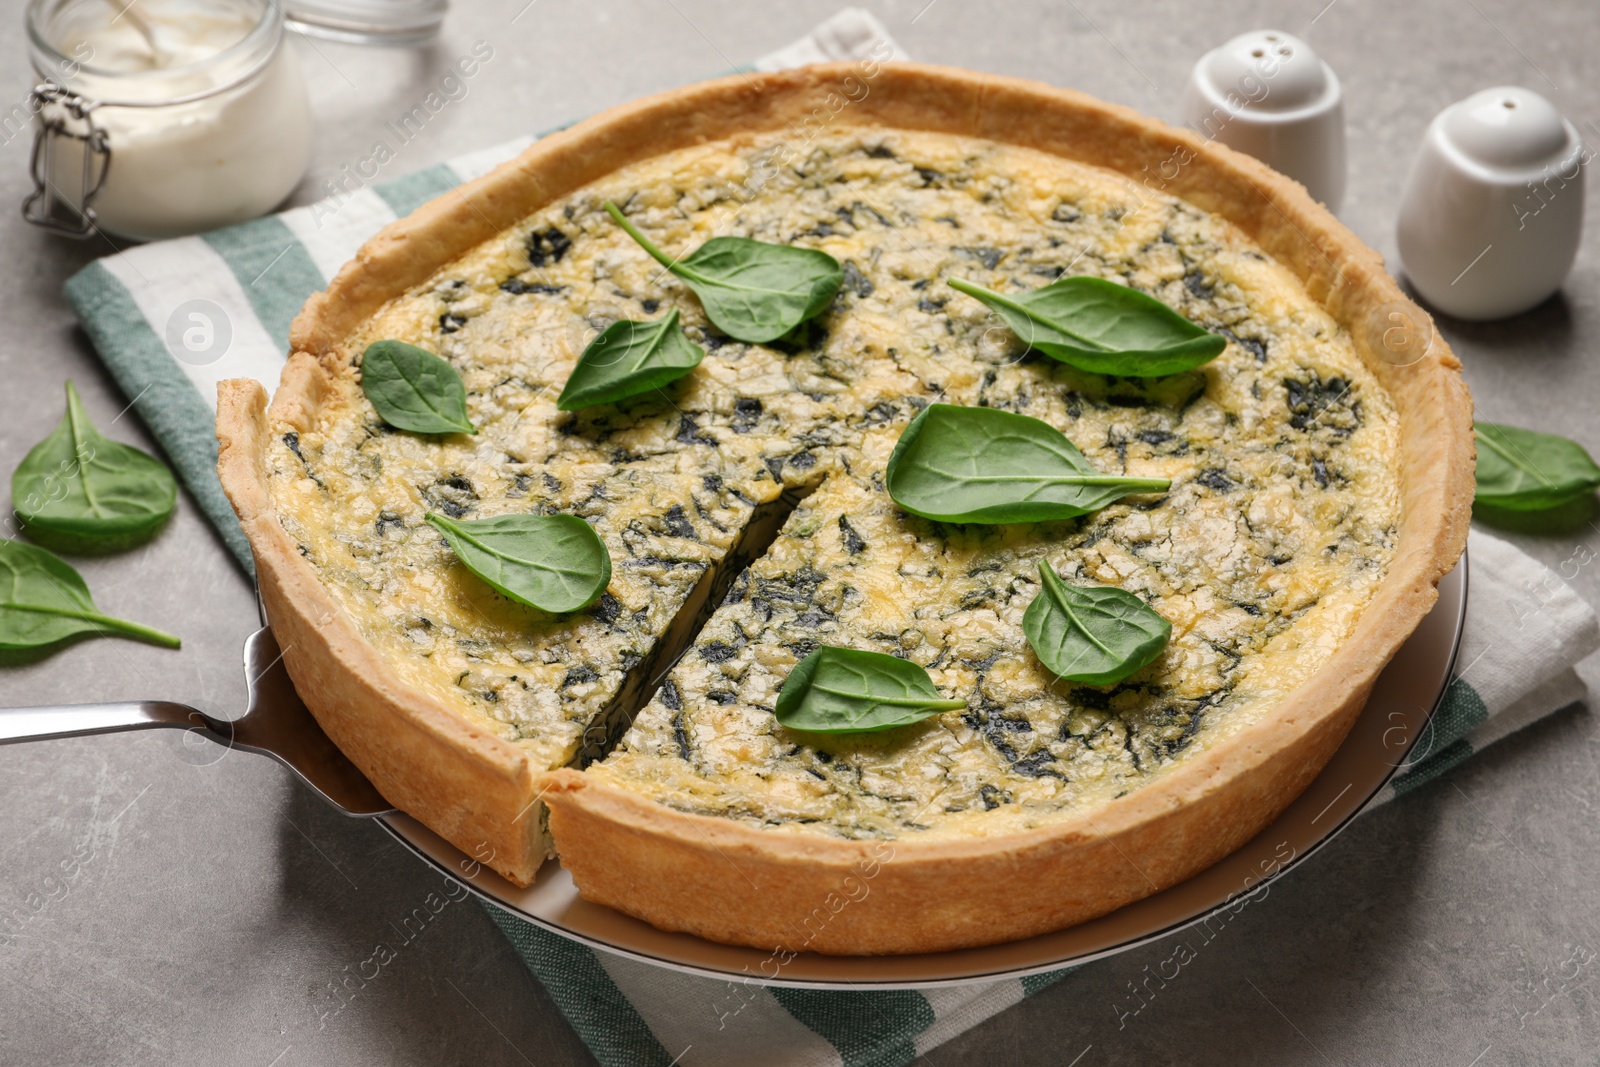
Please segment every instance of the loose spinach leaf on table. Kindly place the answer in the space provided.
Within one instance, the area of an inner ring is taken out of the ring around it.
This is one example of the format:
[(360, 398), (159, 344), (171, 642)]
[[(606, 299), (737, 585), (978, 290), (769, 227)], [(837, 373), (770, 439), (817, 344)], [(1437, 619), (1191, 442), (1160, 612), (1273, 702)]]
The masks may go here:
[(837, 259), (819, 250), (791, 247), (735, 237), (714, 237), (679, 260), (666, 255), (630, 222), (609, 200), (604, 206), (616, 222), (654, 259), (685, 282), (698, 295), (709, 321), (732, 338), (749, 343), (767, 343), (780, 337), (827, 308), (843, 281), (843, 270)]
[(1041, 589), (1025, 611), (1021, 626), (1042, 663), (1061, 679), (1092, 685), (1108, 685), (1122, 680), (1160, 656), (1170, 637), (1171, 624), (1136, 595), (1117, 588), (1070, 585), (1062, 581), (1047, 561), (1040, 561)]
[(585, 348), (556, 403), (560, 410), (571, 411), (620, 400), (664, 386), (686, 374), (701, 362), (705, 351), (690, 341), (679, 324), (679, 310), (673, 309), (665, 318), (652, 322), (621, 320), (610, 325)]
[(66, 414), (52, 432), (29, 452), (12, 476), (12, 502), (27, 534), (35, 540), (72, 551), (103, 551), (128, 547), (155, 534), (173, 512), (177, 493), (174, 477), (163, 463), (141, 450), (104, 437), (91, 422), (71, 381), (66, 384)]
[(508, 515), (476, 520), (454, 520), (436, 513), (428, 513), (425, 520), (440, 530), (461, 562), (477, 576), (511, 599), (553, 614), (576, 611), (595, 601), (606, 588), (611, 576), (611, 559), (603, 542), (586, 521), (571, 515)]
[(70, 565), (45, 549), (14, 540), (0, 541), (0, 650), (12, 652), (41, 648), (83, 634), (121, 635), (170, 648), (180, 648), (180, 638), (137, 623), (105, 615), (98, 610), (82, 577)]
[(1600, 489), (1600, 467), (1580, 444), (1564, 437), (1500, 424), (1476, 422), (1474, 428), (1478, 445), (1475, 502), (1508, 511), (1541, 511), (1560, 507)]
[(1093, 373), (1137, 377), (1159, 377), (1189, 370), (1215, 358), (1226, 348), (1226, 339), (1206, 331), (1157, 299), (1126, 286), (1098, 278), (1079, 276), (1064, 278), (1031, 292), (1005, 296), (963, 279), (949, 279), (950, 286), (988, 305), (1025, 344), (1059, 361)]
[(466, 409), (466, 391), (459, 374), (447, 361), (414, 345), (392, 340), (380, 340), (368, 346), (363, 355), (361, 367), (361, 385), (364, 393), (382, 419), (394, 428), (419, 433), (477, 433)]
[(965, 700), (941, 698), (924, 667), (886, 654), (824, 645), (809, 654), (792, 670), (782, 686), (775, 705), (776, 718), (787, 728), (817, 733), (853, 733), (878, 731), (914, 723), (946, 711), (966, 708)]
[(887, 466), (885, 484), (892, 499), (905, 510), (933, 520), (990, 524), (1058, 520), (1087, 514), (1129, 494), (1167, 491), (1170, 480), (1107, 474), (1098, 471), (1062, 433), (1039, 419), (996, 409), (935, 404), (922, 411), (902, 433)]

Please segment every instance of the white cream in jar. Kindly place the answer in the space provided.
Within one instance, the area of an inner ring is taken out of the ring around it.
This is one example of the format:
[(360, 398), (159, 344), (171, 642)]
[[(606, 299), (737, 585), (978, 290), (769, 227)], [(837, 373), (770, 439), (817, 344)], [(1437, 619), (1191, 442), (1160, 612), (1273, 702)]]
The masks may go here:
[[(131, 238), (156, 239), (204, 231), (262, 215), (284, 200), (303, 176), (310, 156), (311, 118), (305, 86), (293, 52), (285, 46), (282, 10), (270, 0), (34, 0), (29, 9), (30, 40), (36, 72), (62, 92), (40, 113), (41, 125), (52, 116), (62, 119), (63, 130), (47, 138), (48, 195), (73, 210), (83, 207), (85, 185), (100, 184), (90, 203), (100, 230)], [(108, 161), (91, 152), (89, 179), (84, 178), (85, 133), (89, 122), (104, 132)], [(74, 116), (61, 100), (87, 110), (87, 119)]]

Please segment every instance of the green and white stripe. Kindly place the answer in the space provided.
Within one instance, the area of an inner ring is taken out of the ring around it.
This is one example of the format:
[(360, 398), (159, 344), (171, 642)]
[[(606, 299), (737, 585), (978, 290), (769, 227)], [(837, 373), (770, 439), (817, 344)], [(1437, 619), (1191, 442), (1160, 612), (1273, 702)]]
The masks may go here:
[[(208, 234), (136, 247), (89, 265), (67, 282), (66, 292), (100, 355), (243, 567), (251, 567), (248, 547), (215, 479), (216, 444), (212, 429), (217, 381), (251, 376), (271, 390), (280, 376), (290, 321), (307, 298), (318, 290), (383, 226), (523, 150), (530, 137), (324, 201)], [(695, 977), (590, 950), (491, 907), (489, 911), (591, 1050), (607, 1066), (725, 1065), (895, 1067), (918, 1056), (1056, 981), (1065, 972), (922, 992), (842, 992), (778, 989)], [(1593, 611), (1539, 565), (1504, 542), (1474, 533), (1472, 597), (1455, 680), (1412, 764), (1376, 799), (1379, 804), (1422, 785), (1502, 736), (1581, 698), (1585, 690), (1571, 666), (1600, 645)], [(791, 46), (755, 62), (757, 70), (831, 59), (865, 58), (893, 41), (871, 15), (848, 8)], [(207, 363), (182, 342), (183, 310), (195, 300), (231, 334), (225, 351)]]
[(1065, 972), (981, 984), (916, 991), (843, 992), (771, 989), (755, 984), (701, 978), (586, 949), (492, 908), (491, 913), (598, 1059), (609, 1065), (742, 1067), (755, 1062), (788, 1067), (891, 1067), (909, 1063), (929, 1050), (1057, 981)]
[(1477, 751), (1547, 715), (1584, 699), (1587, 690), (1573, 666), (1600, 647), (1595, 612), (1554, 573), (1506, 542), (1477, 530), (1468, 538), (1471, 563), (1469, 604), (1453, 680), (1410, 761), (1373, 803), (1380, 804), (1411, 791), (1449, 771)]

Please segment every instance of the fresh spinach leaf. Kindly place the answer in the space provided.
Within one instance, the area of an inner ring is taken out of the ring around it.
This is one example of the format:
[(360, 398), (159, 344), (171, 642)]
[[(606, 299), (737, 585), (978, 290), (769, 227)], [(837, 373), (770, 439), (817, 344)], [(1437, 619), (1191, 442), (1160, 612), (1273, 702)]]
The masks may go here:
[(996, 312), (1025, 344), (1059, 361), (1092, 373), (1136, 377), (1157, 377), (1189, 370), (1215, 358), (1226, 348), (1226, 339), (1203, 329), (1158, 300), (1129, 287), (1098, 278), (1077, 276), (1064, 278), (1027, 293), (1006, 296), (961, 279), (949, 279), (950, 286), (977, 299)]
[(1508, 511), (1540, 511), (1560, 507), (1600, 489), (1600, 467), (1580, 444), (1564, 437), (1500, 424), (1476, 422), (1474, 428), (1478, 445), (1475, 502)]
[(817, 733), (854, 733), (878, 731), (914, 723), (946, 711), (966, 708), (965, 700), (942, 698), (923, 667), (887, 654), (824, 645), (809, 654), (792, 670), (782, 686), (775, 705), (776, 718), (787, 728)]
[(708, 318), (721, 332), (746, 343), (768, 343), (825, 310), (842, 284), (844, 273), (837, 259), (820, 250), (791, 247), (735, 237), (714, 237), (680, 260), (668, 256), (639, 231), (611, 201), (604, 205), (615, 221), (660, 264), (684, 281), (698, 296)]
[(476, 520), (454, 520), (436, 513), (428, 513), (425, 520), (441, 531), (455, 554), (468, 569), (508, 598), (553, 614), (573, 612), (590, 604), (605, 591), (611, 576), (611, 559), (603, 542), (586, 521), (571, 515), (506, 515)]
[(1087, 514), (1131, 493), (1166, 492), (1171, 480), (1160, 478), (1136, 478), (1099, 472), (1062, 433), (1039, 419), (996, 409), (935, 404), (923, 410), (902, 433), (886, 468), (885, 485), (893, 501), (912, 514), (939, 521), (993, 524), (1058, 520)]
[(12, 476), (12, 503), (30, 538), (69, 551), (107, 551), (131, 546), (155, 534), (173, 512), (177, 491), (174, 477), (163, 463), (141, 450), (104, 437), (91, 422), (71, 381), (66, 384), (66, 413), (53, 431), (30, 451)]
[(1047, 561), (1040, 560), (1041, 589), (1023, 614), (1022, 627), (1031, 645), (1045, 667), (1062, 679), (1096, 686), (1117, 683), (1156, 659), (1167, 645), (1172, 624), (1134, 594), (1117, 588), (1070, 585), (1062, 581)]
[(445, 360), (416, 346), (393, 340), (380, 340), (366, 347), (361, 363), (361, 385), (364, 393), (382, 419), (394, 428), (419, 433), (478, 433), (467, 412), (465, 388), (458, 372)]
[(680, 325), (676, 308), (657, 322), (622, 320), (611, 324), (584, 349), (557, 402), (559, 410), (570, 411), (613, 402), (664, 386), (688, 373), (702, 361), (704, 350), (689, 340)]
[(11, 652), (42, 648), (79, 635), (92, 634), (125, 636), (173, 649), (181, 646), (180, 638), (147, 626), (103, 614), (96, 608), (86, 583), (76, 570), (48, 550), (14, 540), (0, 541), (0, 650)]

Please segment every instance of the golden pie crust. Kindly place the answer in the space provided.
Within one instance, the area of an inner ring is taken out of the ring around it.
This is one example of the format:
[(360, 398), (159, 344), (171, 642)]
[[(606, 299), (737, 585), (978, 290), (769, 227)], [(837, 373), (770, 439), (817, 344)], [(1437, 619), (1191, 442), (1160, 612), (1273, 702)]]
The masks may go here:
[[(1400, 427), (1401, 527), (1386, 578), (1349, 637), (1319, 669), (1254, 725), (1191, 754), (1169, 772), (1117, 799), (1033, 831), (960, 840), (862, 840), (768, 832), (734, 820), (678, 811), (571, 769), (546, 772), (515, 745), (399, 679), (335, 601), (276, 516), (266, 474), (270, 426), (313, 427), (330, 379), (349, 372), (345, 341), (387, 302), (538, 209), (619, 168), (670, 151), (732, 135), (802, 126), (859, 69), (840, 64), (707, 82), (620, 107), (535, 143), (518, 158), (422, 207), (375, 236), (293, 322), (290, 358), (268, 416), (265, 392), (254, 381), (224, 381), (218, 395), (219, 474), (253, 548), (263, 600), (292, 678), (321, 725), (390, 801), (518, 884), (529, 884), (543, 859), (541, 803), (564, 864), (584, 896), (668, 929), (765, 949), (850, 954), (926, 952), (1007, 941), (1080, 923), (1188, 878), (1248, 841), (1308, 785), (1343, 740), (1383, 667), (1437, 600), (1437, 585), (1464, 549), (1472, 494), (1471, 404), (1455, 359), (1424, 313), (1408, 301), (1373, 253), (1296, 183), (1241, 154), (1113, 105), (1037, 83), (922, 65), (887, 64), (833, 122), (958, 135), (1028, 147), (1145, 181), (1160, 173), (1160, 190), (1228, 220), (1289, 271), (1350, 335), (1359, 355), (1392, 400)], [(1385, 327), (1411, 323), (1432, 334), (1414, 363), (1382, 350)]]

